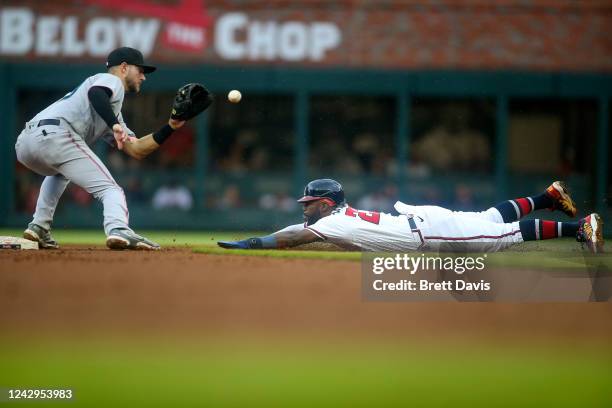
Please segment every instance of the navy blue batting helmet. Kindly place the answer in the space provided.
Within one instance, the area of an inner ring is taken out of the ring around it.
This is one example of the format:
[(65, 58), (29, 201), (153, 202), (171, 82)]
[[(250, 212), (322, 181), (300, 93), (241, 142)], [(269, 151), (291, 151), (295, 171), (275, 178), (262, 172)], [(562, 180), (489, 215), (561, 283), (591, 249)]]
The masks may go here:
[(341, 184), (333, 179), (319, 179), (311, 181), (307, 184), (304, 190), (304, 196), (296, 201), (302, 202), (300, 203), (324, 199), (329, 199), (333, 201), (335, 205), (339, 205), (345, 203), (345, 195)]

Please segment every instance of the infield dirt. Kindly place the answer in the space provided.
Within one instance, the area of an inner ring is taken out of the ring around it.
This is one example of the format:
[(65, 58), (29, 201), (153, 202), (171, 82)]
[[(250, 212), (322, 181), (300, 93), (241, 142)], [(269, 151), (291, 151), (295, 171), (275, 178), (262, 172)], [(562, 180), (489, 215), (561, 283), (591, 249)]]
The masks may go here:
[(612, 307), (611, 303), (538, 304), (454, 303), (375, 303), (362, 301), (360, 262), (270, 258), (197, 254), (186, 248), (171, 249), (155, 252), (111, 251), (100, 248), (69, 247), (58, 251), (0, 251), (0, 325), (5, 333), (24, 330), (115, 331), (143, 330), (216, 333), (235, 332), (302, 333), (335, 335), (387, 336), (418, 339), (437, 338), (538, 339), (609, 341), (612, 337)]

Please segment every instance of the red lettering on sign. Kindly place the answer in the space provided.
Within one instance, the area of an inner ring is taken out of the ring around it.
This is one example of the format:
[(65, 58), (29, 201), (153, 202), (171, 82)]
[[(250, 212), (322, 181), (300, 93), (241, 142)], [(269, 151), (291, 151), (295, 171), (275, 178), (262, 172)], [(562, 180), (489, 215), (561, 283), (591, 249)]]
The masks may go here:
[(152, 1), (140, 0), (127, 1), (123, 0), (85, 0), (89, 3), (114, 10), (131, 13), (135, 15), (159, 18), (167, 22), (162, 40), (165, 45), (187, 51), (200, 51), (206, 46), (206, 29), (211, 23), (211, 18), (206, 12), (203, 0), (183, 0), (175, 6), (156, 4)]

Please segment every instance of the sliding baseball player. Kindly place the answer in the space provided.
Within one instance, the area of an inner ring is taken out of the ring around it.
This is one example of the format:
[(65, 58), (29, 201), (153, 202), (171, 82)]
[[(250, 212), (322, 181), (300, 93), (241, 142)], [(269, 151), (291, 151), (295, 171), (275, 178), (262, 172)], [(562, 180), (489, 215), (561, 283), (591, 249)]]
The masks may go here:
[(403, 252), (422, 250), (430, 251), (496, 252), (525, 241), (552, 239), (562, 237), (576, 237), (579, 242), (585, 243), (591, 252), (603, 252), (603, 223), (599, 214), (592, 214), (575, 222), (559, 222), (536, 219), (520, 220), (532, 211), (544, 209), (559, 210), (571, 217), (576, 217), (577, 209), (564, 184), (558, 181), (554, 182), (541, 194), (503, 202), (482, 212), (457, 212), (435, 206), (411, 206), (398, 201), (395, 205), (398, 215), (355, 209), (346, 204), (342, 186), (337, 181), (329, 179), (313, 180), (306, 186), (303, 197), (298, 200), (303, 206), (305, 223), (289, 226), (271, 235), (230, 242), (217, 242), (220, 247), (231, 249), (266, 249), (290, 247), (320, 241), (327, 241), (349, 250)]

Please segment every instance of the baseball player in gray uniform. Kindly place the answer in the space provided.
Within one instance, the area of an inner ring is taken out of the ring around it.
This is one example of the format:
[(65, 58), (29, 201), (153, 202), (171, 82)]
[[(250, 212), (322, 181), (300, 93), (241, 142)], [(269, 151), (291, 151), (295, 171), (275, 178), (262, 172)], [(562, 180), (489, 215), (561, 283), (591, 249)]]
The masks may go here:
[(41, 187), (33, 220), (24, 232), (24, 238), (38, 242), (41, 248), (54, 249), (59, 247), (50, 232), (55, 210), (62, 194), (70, 182), (77, 184), (103, 203), (104, 211), (104, 229), (107, 237), (106, 244), (110, 249), (160, 249), (158, 244), (135, 233), (129, 228), (129, 213), (124, 193), (100, 159), (94, 153), (90, 147), (100, 138), (136, 159), (142, 159), (154, 151), (177, 129), (184, 125), (184, 121), (171, 119), (157, 132), (138, 138), (125, 124), (121, 112), (125, 92), (139, 92), (146, 75), (157, 68), (145, 64), (141, 51), (127, 47), (122, 47), (110, 52), (106, 64), (107, 72), (97, 74), (87, 78), (72, 91), (39, 113), (26, 124), (15, 145), (18, 160), (36, 173), (46, 176)]

